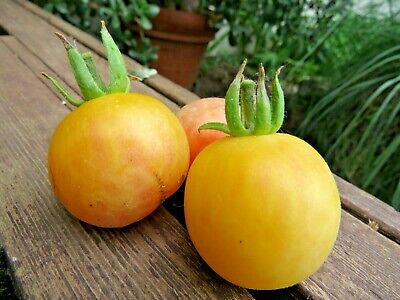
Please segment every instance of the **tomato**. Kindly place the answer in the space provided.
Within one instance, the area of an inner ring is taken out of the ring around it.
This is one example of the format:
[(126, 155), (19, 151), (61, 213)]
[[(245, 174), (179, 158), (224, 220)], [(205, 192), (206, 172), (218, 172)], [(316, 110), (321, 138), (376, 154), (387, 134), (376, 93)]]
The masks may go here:
[(155, 210), (164, 200), (178, 189), (185, 177), (188, 168), (189, 152), (184, 130), (175, 116), (167, 107), (157, 100), (145, 95), (130, 93), (132, 94), (111, 94), (86, 103), (67, 115), (54, 132), (49, 148), (48, 167), (51, 181), (56, 196), (70, 213), (82, 221), (102, 227), (121, 227), (137, 221), (145, 217)]
[(288, 287), (305, 279), (317, 270), (330, 253), (337, 235), (340, 221), (340, 204), (338, 192), (332, 175), (327, 165), (319, 154), (305, 142), (295, 137), (285, 134), (276, 134), (259, 137), (226, 138), (213, 143), (201, 152), (191, 167), (187, 178), (184, 203), (186, 224), (191, 238), (196, 248), (204, 260), (221, 276), (231, 282), (243, 287), (257, 289), (274, 289)]
[(190, 165), (198, 154), (209, 144), (216, 140), (227, 136), (226, 134), (218, 131), (210, 130), (199, 131), (198, 128), (203, 124), (207, 122), (214, 121), (225, 122), (225, 110), (224, 112), (225, 100), (222, 98), (205, 98), (203, 99), (195, 100), (186, 105), (178, 112), (177, 116), (184, 128), (188, 139), (190, 150)]
[(185, 187), (184, 204), (185, 220), (190, 237), (195, 247), (201, 256), (213, 270), (228, 281), (245, 288), (268, 290), (283, 288), (299, 283), (314, 273), (324, 262), (333, 248), (339, 230), (341, 210), (338, 190), (333, 176), (327, 164), (317, 151), (304, 141), (292, 135), (277, 133), (282, 123), (284, 114), (283, 101), (283, 93), (278, 80), (279, 69), (272, 83), (272, 100), (269, 101), (265, 87), (264, 69), (260, 66), (257, 93), (255, 83), (242, 78), (244, 64), (228, 90), (226, 100), (226, 114), (227, 124), (213, 122), (202, 125), (201, 128), (220, 130), (231, 135), (207, 146), (197, 157), (190, 168)]
[(185, 179), (189, 163), (189, 148), (185, 132), (176, 116), (163, 104), (152, 97), (137, 93), (129, 93), (130, 83), (121, 53), (102, 21), (101, 33), (109, 64), (109, 85), (104, 84), (96, 69), (90, 53), (81, 54), (75, 46), (68, 42), (64, 36), (58, 34), (66, 49), (70, 63), (84, 99), (76, 99), (56, 80), (43, 73), (67, 101), (77, 108), (65, 117), (57, 127), (51, 139), (48, 154), (48, 168), (49, 176), (55, 195), (68, 211), (77, 218), (90, 224), (102, 227), (122, 227), (142, 219), (151, 213), (169, 196), (176, 191)]

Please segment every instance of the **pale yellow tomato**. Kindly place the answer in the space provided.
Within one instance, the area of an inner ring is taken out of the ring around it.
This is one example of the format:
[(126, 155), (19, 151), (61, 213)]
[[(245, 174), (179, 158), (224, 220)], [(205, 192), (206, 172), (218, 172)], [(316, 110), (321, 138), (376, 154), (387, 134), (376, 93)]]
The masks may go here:
[(155, 210), (165, 199), (176, 191), (183, 181), (187, 172), (189, 160), (189, 149), (184, 130), (175, 115), (162, 103), (151, 97), (136, 93), (112, 94), (86, 102), (66, 116), (56, 129), (50, 143), (48, 161), (49, 176), (56, 196), (70, 213), (82, 221), (102, 227), (120, 227), (128, 225), (145, 217)]
[(178, 112), (177, 116), (186, 132), (190, 149), (190, 165), (199, 153), (208, 145), (216, 140), (227, 136), (225, 133), (213, 130), (205, 130), (199, 131), (198, 128), (206, 122), (221, 122), (225, 123), (225, 99), (221, 98), (204, 98), (193, 101), (186, 105)]
[(338, 233), (341, 212), (339, 194), (331, 171), (321, 156), (309, 144), (298, 138), (285, 134), (271, 134), (262, 136), (230, 137), (219, 140), (206, 147), (196, 158), (188, 174), (185, 191), (184, 208), (187, 227), (194, 245), (202, 257), (213, 270), (228, 281), (240, 286), (253, 289), (275, 289), (287, 287), (298, 283), (310, 276), (322, 265), (331, 251)]

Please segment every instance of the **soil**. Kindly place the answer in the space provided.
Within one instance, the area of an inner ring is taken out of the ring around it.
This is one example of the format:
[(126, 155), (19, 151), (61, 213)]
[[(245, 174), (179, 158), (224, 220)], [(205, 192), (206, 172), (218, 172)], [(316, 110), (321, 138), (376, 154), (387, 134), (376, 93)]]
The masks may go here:
[(202, 98), (211, 97), (220, 97), (224, 98), (228, 87), (237, 73), (237, 69), (230, 65), (221, 65), (210, 68), (206, 73), (199, 75), (196, 81), (192, 90), (198, 95)]

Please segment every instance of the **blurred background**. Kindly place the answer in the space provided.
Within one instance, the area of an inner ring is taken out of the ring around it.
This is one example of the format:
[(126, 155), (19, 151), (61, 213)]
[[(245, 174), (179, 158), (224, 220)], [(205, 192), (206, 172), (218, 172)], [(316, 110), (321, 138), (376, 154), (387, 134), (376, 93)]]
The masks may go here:
[(287, 65), (281, 76), (286, 97), (286, 120), (284, 131), (302, 137), (314, 146), (325, 158), (335, 173), (400, 210), (400, 97), (400, 0), (291, 0), (211, 1), (91, 0), (31, 0), (36, 4), (57, 15), (85, 31), (97, 36), (99, 20), (106, 20), (112, 34), (122, 51), (144, 65), (156, 68), (162, 74), (203, 97), (212, 96), (223, 96), (239, 65), (244, 58), (248, 59), (248, 77), (255, 74), (258, 63), (262, 62), (270, 76), (280, 65)]

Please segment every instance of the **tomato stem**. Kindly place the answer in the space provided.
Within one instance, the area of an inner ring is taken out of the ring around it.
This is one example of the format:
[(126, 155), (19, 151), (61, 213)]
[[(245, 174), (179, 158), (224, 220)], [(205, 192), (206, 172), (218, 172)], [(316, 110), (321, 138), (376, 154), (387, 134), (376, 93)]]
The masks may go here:
[(45, 77), (50, 80), (55, 87), (65, 99), (68, 103), (72, 104), (72, 105), (77, 107), (84, 103), (84, 101), (80, 99), (75, 98), (69, 93), (65, 87), (56, 80), (47, 74), (43, 72), (41, 74)]
[(271, 90), (272, 94), (271, 109), (271, 133), (275, 133), (279, 130), (283, 123), (284, 115), (284, 94), (280, 84), (279, 81), (278, 77), (283, 67), (282, 65), (276, 72), (274, 78), (272, 82)]
[(104, 83), (101, 78), (93, 61), (92, 55), (90, 52), (86, 52), (82, 54), (82, 57), (85, 62), (86, 65), (94, 80), (100, 89), (104, 92), (108, 91)]
[(278, 68), (273, 79), (271, 87), (271, 95), (272, 101), (269, 100), (265, 84), (265, 72), (261, 63), (259, 66), (258, 78), (257, 83), (251, 80), (243, 78), (243, 73), (246, 63), (246, 59), (240, 67), (238, 72), (227, 91), (225, 99), (225, 114), (227, 123), (210, 122), (199, 127), (199, 130), (210, 129), (221, 131), (232, 136), (266, 135), (275, 133), (279, 130), (283, 123), (284, 115), (284, 94), (278, 78), (282, 67)]
[(107, 54), (107, 58), (109, 65), (109, 72), (110, 82), (108, 88), (108, 93), (124, 93), (129, 91), (130, 87), (130, 82), (122, 55), (118, 47), (109, 33), (105, 25), (105, 21), (101, 21), (101, 35), (103, 43), (106, 49)]
[(256, 91), (256, 84), (253, 80), (245, 79), (241, 82), (240, 89), (240, 99), (239, 101), (241, 108), (242, 121), (246, 129), (250, 131), (254, 130), (255, 113)]
[(227, 124), (220, 122), (208, 122), (208, 123), (201, 125), (198, 130), (199, 131), (207, 129), (210, 129), (220, 131), (225, 133), (229, 135), (231, 135), (231, 133), (227, 125)]
[(247, 60), (245, 60), (240, 67), (238, 72), (235, 78), (229, 87), (226, 94), (225, 101), (225, 113), (228, 127), (231, 135), (238, 136), (243, 136), (248, 135), (248, 131), (245, 127), (242, 121), (241, 117), (241, 113), (239, 101), (240, 95), (240, 88), (241, 82), (243, 78), (243, 72), (246, 66)]
[(61, 33), (55, 33), (63, 43), (66, 50), (73, 73), (82, 93), (84, 100), (74, 99), (59, 82), (52, 78), (46, 76), (68, 102), (75, 106), (81, 105), (84, 101), (88, 101), (108, 94), (129, 92), (130, 88), (130, 82), (122, 55), (107, 29), (103, 20), (101, 22), (101, 33), (103, 44), (106, 49), (109, 66), (110, 81), (107, 87), (102, 80), (93, 61), (92, 54), (88, 52), (81, 54), (76, 47), (69, 42)]
[(56, 33), (56, 36), (60, 38), (64, 45), (66, 49), (67, 53), (75, 78), (86, 101), (103, 96), (106, 93), (100, 89), (95, 81), (86, 64), (82, 56), (79, 52), (77, 48), (72, 45), (61, 33)]
[(265, 83), (265, 73), (263, 65), (259, 64), (256, 101), (256, 111), (257, 111), (255, 119), (255, 124), (253, 134), (256, 135), (264, 135), (270, 133), (271, 123), (271, 112), (270, 101), (268, 97), (266, 88)]

